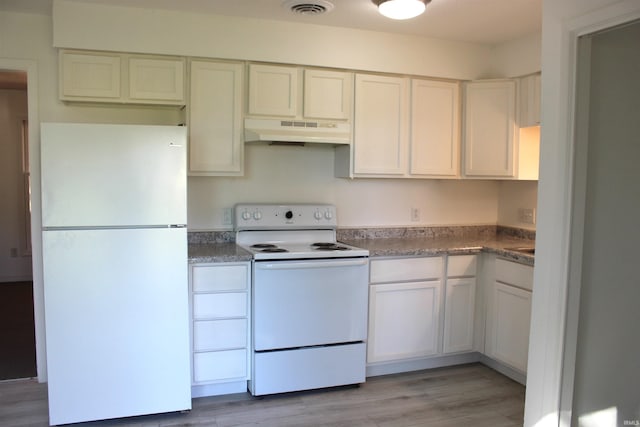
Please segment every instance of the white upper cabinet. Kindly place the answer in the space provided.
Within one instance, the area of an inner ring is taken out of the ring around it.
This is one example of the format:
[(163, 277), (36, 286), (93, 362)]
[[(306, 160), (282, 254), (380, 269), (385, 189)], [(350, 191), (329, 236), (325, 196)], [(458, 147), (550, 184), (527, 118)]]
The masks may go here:
[(95, 99), (116, 102), (121, 98), (121, 57), (116, 54), (93, 54), (61, 51), (59, 56), (60, 80), (60, 99), (65, 100), (78, 100)]
[(153, 59), (142, 57), (131, 57), (128, 59), (129, 81), (129, 99), (133, 101), (151, 101), (184, 103), (184, 80), (185, 64), (182, 59)]
[(243, 157), (244, 149), (242, 137), (242, 90), (244, 83), (244, 63), (204, 61), (199, 60), (190, 62), (190, 99), (188, 111), (189, 125), (189, 175), (224, 176), (243, 174)]
[(287, 66), (260, 64), (249, 64), (249, 75), (248, 115), (304, 119), (334, 120), (347, 121), (351, 118), (352, 92), (353, 73), (337, 71)]
[(82, 102), (174, 105), (185, 105), (184, 89), (185, 58), (166, 57), (85, 51), (61, 50), (59, 54), (59, 94), (60, 100)]
[(407, 169), (407, 152), (409, 136), (409, 78), (363, 74), (357, 74), (355, 82), (355, 103), (353, 176), (401, 176), (405, 174)]
[[(455, 178), (459, 177), (460, 149), (460, 106), (459, 83), (424, 79), (410, 79), (404, 77), (357, 74), (355, 86), (354, 145), (352, 153), (343, 148), (336, 153), (336, 176), (347, 177), (410, 178)], [(349, 155), (353, 157), (351, 162), (345, 160)]]
[(521, 128), (540, 125), (540, 110), (541, 88), (541, 73), (531, 75), (519, 78), (519, 125)]
[(248, 115), (288, 117), (293, 118), (297, 115), (298, 101), (298, 69), (294, 67), (258, 64), (249, 64), (249, 90)]
[(411, 115), (410, 164), (409, 174), (413, 176), (451, 178), (457, 177), (459, 173), (460, 121), (459, 84), (455, 82), (447, 82), (417, 79), (413, 79), (411, 94)]
[(515, 174), (515, 160), (517, 136), (516, 119), (516, 82), (512, 80), (490, 80), (465, 83), (464, 126), (463, 130), (464, 140), (464, 173), (466, 177), (487, 178), (513, 178)]
[(318, 119), (341, 120), (349, 120), (351, 116), (353, 84), (353, 76), (351, 73), (327, 70), (311, 69), (304, 69), (304, 105), (303, 114), (304, 118)]

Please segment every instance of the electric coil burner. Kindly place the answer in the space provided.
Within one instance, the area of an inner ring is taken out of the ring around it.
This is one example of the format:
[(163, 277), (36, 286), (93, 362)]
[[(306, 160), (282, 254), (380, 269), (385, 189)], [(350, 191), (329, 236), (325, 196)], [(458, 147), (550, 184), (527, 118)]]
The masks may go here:
[(365, 381), (368, 291), (368, 251), (336, 241), (336, 208), (331, 205), (276, 205), (242, 204), (235, 207), (236, 231), (236, 243), (253, 254), (252, 323), (253, 341), (251, 394), (261, 395), (360, 383)]

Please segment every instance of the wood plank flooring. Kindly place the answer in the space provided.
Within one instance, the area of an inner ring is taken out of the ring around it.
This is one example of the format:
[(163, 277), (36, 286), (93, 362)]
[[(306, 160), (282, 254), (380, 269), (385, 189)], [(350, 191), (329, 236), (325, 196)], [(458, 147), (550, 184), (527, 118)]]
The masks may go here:
[[(179, 426), (242, 427), (324, 426), (341, 427), (415, 427), (420, 426), (439, 427), (462, 426), (485, 427), (508, 427), (523, 426), (524, 387), (483, 365), (475, 363), (466, 365), (369, 378), (366, 383), (359, 386), (293, 393), (255, 398), (247, 393), (194, 399), (192, 411), (185, 413), (175, 413), (75, 424), (84, 427), (108, 427), (112, 426), (159, 427)], [(0, 382), (0, 426), (48, 426), (46, 385), (30, 380)]]

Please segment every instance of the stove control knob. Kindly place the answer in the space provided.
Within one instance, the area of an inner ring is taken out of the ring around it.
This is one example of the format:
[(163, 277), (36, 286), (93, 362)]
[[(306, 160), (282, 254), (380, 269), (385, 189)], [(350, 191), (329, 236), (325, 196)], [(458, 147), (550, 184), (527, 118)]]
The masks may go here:
[(261, 220), (262, 218), (262, 213), (259, 211), (255, 211), (253, 214), (253, 218), (257, 221)]
[(314, 214), (314, 218), (317, 220), (321, 220), (323, 217), (323, 216), (322, 212), (318, 211), (317, 210)]
[(252, 216), (250, 212), (246, 211), (245, 210), (242, 214), (242, 219), (246, 221), (250, 220)]
[(333, 217), (332, 211), (328, 210), (324, 213), (324, 217), (328, 220), (331, 220)]
[(290, 210), (288, 210), (285, 214), (286, 219), (292, 219), (293, 217), (293, 212)]

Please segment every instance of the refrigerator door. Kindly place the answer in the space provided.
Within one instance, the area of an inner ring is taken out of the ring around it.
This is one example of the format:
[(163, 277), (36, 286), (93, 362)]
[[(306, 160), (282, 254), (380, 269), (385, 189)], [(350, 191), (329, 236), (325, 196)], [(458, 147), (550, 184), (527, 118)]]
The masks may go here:
[(43, 232), (45, 288), (45, 312), (50, 423), (54, 425), (102, 419), (191, 409), (187, 279), (188, 281), (186, 229), (162, 229), (68, 230), (52, 230)]
[(150, 226), (172, 224), (186, 224), (186, 127), (160, 126), (42, 123), (41, 131), (42, 222), (44, 228), (61, 227), (93, 227)]

